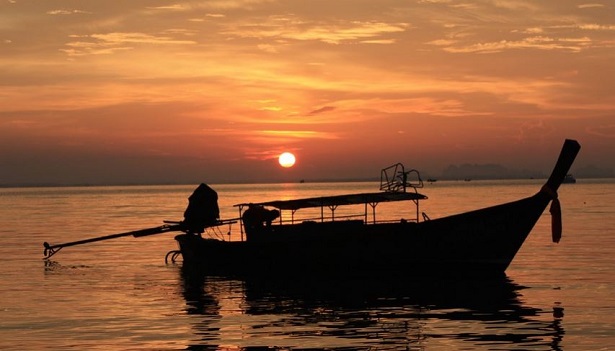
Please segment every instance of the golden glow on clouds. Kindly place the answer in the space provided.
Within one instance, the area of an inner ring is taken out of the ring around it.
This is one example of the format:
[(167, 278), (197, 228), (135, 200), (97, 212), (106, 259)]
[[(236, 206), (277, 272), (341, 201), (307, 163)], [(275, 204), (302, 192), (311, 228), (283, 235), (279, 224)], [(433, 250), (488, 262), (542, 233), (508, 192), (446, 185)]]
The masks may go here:
[[(587, 162), (615, 166), (604, 153), (614, 148), (615, 136), (610, 121), (615, 114), (615, 99), (611, 76), (615, 78), (615, 10), (609, 2), (583, 3), (567, 6), (556, 0), (537, 2), (510, 0), (465, 3), (452, 0), (388, 1), (375, 6), (371, 0), (312, 1), (286, 0), (185, 1), (145, 5), (139, 2), (60, 2), (7, 1), (0, 5), (0, 73), (3, 79), (0, 94), (0, 150), (45, 149), (50, 160), (68, 145), (83, 145), (84, 158), (108, 157), (122, 159), (122, 153), (168, 155), (169, 165), (182, 154), (215, 164), (276, 157), (284, 148), (302, 151), (302, 167), (322, 168), (349, 154), (367, 164), (381, 161), (363, 155), (386, 155), (397, 160), (411, 157), (407, 151), (418, 142), (431, 145), (429, 158), (444, 163), (456, 162), (444, 151), (462, 145), (467, 151), (481, 149), (485, 140), (497, 139), (502, 144), (559, 144), (564, 137), (589, 138), (597, 150), (583, 146)], [(0, 184), (29, 173), (24, 169), (21, 175), (0, 174)], [(10, 157), (0, 151), (0, 164)]]
[[(94, 34), (83, 36), (74, 35), (70, 36), (76, 40), (65, 44), (68, 49), (60, 49), (70, 56), (94, 55), (107, 54), (112, 54), (119, 51), (135, 49), (135, 46), (140, 44), (161, 45), (185, 45), (196, 44), (196, 41), (186, 40), (179, 40), (169, 36), (157, 36), (140, 33), (107, 33), (103, 34)], [(178, 33), (169, 33), (173, 35)]]
[(280, 40), (319, 41), (330, 44), (340, 44), (346, 41), (360, 41), (367, 40), (391, 33), (404, 32), (410, 25), (403, 23), (396, 23), (392, 24), (380, 22), (342, 21), (327, 24), (306, 22), (295, 17), (284, 16), (282, 17), (274, 16), (258, 22), (230, 28), (224, 33), (238, 37), (257, 38), (262, 39), (273, 38)]
[(293, 131), (271, 130), (267, 130), (259, 132), (260, 135), (267, 136), (275, 137), (276, 139), (279, 137), (301, 139), (336, 139), (337, 137), (328, 133), (322, 133), (314, 131)]

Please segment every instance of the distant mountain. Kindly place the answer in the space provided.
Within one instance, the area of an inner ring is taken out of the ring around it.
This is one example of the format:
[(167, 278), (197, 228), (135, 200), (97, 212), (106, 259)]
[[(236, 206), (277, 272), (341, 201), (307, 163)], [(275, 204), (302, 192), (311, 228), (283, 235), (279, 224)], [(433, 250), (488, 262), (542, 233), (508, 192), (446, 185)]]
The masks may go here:
[[(549, 175), (537, 171), (525, 170), (516, 170), (510, 169), (498, 164), (462, 164), (460, 165), (450, 165), (444, 169), (440, 177), (436, 178), (452, 180), (469, 179), (479, 180), (480, 179), (528, 179), (532, 178), (541, 179), (545, 178)], [(573, 168), (571, 172), (577, 178), (615, 178), (615, 171), (610, 168), (601, 168), (591, 165), (579, 168)]]
[(611, 178), (615, 177), (615, 173), (613, 169), (607, 168), (600, 168), (593, 165), (589, 165), (581, 168), (575, 169), (573, 173), (576, 178)]

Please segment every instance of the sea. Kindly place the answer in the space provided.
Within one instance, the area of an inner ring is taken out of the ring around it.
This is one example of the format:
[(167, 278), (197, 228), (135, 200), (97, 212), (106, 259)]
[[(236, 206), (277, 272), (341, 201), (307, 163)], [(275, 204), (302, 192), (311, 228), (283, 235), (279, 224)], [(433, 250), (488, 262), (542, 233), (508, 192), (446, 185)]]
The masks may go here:
[[(363, 281), (354, 279), (290, 276), (268, 279), (207, 276), (184, 267), (180, 256), (176, 262), (165, 262), (165, 254), (177, 248), (173, 232), (137, 238), (130, 236), (64, 248), (49, 259), (43, 259), (43, 243), (56, 244), (159, 226), (166, 220), (181, 220), (190, 195), (197, 185), (0, 188), (0, 350), (443, 350), (615, 350), (615, 179), (578, 179), (577, 184), (563, 184), (558, 191), (562, 209), (563, 237), (557, 245), (551, 241), (551, 217), (547, 208), (503, 277), (416, 277)], [(437, 181), (417, 190), (429, 198), (420, 202), (420, 210), (432, 219), (530, 196), (539, 191), (544, 179), (483, 181)], [(378, 191), (378, 182), (310, 183), (276, 184), (210, 184), (218, 193), (222, 219), (238, 218), (237, 203)], [(376, 206), (378, 219), (409, 217), (415, 214), (414, 205), (385, 203)], [(226, 240), (240, 240), (238, 224), (221, 226), (219, 235)], [(334, 215), (346, 215), (340, 207)]]

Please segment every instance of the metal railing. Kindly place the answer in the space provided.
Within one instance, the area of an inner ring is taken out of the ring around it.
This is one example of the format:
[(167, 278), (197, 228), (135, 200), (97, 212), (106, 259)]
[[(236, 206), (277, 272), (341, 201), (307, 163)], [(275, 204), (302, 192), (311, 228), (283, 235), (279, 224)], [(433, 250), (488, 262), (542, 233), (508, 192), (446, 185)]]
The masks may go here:
[(388, 192), (406, 192), (408, 188), (412, 188), (416, 191), (417, 188), (423, 188), (423, 182), (418, 171), (414, 169), (406, 172), (403, 164), (397, 163), (381, 170), (380, 190)]

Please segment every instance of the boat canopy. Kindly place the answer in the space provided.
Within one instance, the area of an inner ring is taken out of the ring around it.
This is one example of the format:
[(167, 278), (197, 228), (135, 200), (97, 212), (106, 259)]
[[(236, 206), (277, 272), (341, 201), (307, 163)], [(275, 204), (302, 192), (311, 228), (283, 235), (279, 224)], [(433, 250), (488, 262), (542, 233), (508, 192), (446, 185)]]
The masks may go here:
[(257, 203), (244, 203), (233, 205), (241, 208), (251, 205), (255, 205), (273, 207), (282, 210), (290, 210), (295, 211), (302, 208), (325, 207), (334, 207), (342, 205), (369, 204), (384, 202), (417, 200), (428, 199), (425, 195), (413, 192), (376, 192), (370, 193), (349, 194), (329, 196), (286, 200), (280, 200)]
[[(324, 207), (331, 211), (330, 221), (335, 221), (335, 211), (339, 206), (356, 205), (364, 205), (364, 212), (361, 216), (364, 223), (368, 223), (368, 204), (372, 211), (372, 223), (376, 225), (376, 207), (380, 202), (413, 201), (416, 208), (415, 218), (409, 221), (419, 222), (419, 200), (428, 199), (425, 195), (418, 193), (416, 189), (424, 186), (417, 170), (405, 171), (403, 164), (399, 163), (381, 170), (381, 177), (380, 192), (375, 192), (337, 195), (286, 200), (279, 200), (254, 203), (242, 203), (233, 205), (239, 209), (239, 219), (244, 217), (243, 209), (271, 207), (277, 210), (266, 210), (272, 212), (273, 218), (279, 217), (279, 223), (283, 225), (282, 211), (290, 211), (291, 215), (290, 223), (293, 224), (295, 220), (294, 215), (297, 210), (307, 208), (320, 208), (320, 218), (302, 219), (311, 221), (319, 219), (323, 223), (325, 220)], [(355, 215), (344, 215), (342, 218), (358, 217)], [(242, 241), (243, 239), (243, 227), (242, 229)]]

